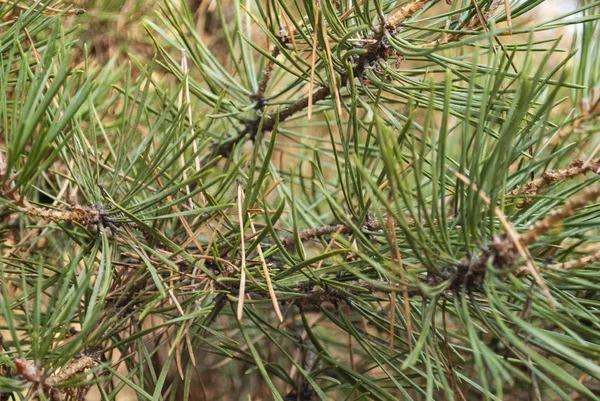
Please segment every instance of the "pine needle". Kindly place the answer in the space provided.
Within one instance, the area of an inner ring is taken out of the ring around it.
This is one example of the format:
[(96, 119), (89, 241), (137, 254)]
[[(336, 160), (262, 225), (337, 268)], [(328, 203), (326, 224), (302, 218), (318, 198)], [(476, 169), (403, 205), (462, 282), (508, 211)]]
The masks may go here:
[(342, 113), (341, 98), (338, 87), (337, 83), (336, 72), (334, 68), (332, 55), (329, 43), (329, 39), (327, 33), (325, 22), (325, 18), (321, 18), (321, 26), (324, 44), (325, 44), (325, 51), (327, 58), (327, 62), (331, 79), (332, 92), (335, 102), (337, 108), (338, 114), (341, 119)]
[(314, 78), (316, 63), (317, 44), (318, 38), (318, 32), (320, 25), (319, 21), (320, 15), (320, 8), (318, 5), (316, 8), (316, 21), (314, 26), (313, 35), (313, 40), (311, 54), (311, 69), (309, 81), (308, 86), (308, 100), (307, 117), (310, 121), (312, 117), (313, 102)]
[[(537, 284), (539, 285), (553, 310), (556, 310), (556, 304), (547, 285), (543, 279), (539, 270), (536, 266), (530, 253), (522, 244), (522, 238), (499, 208), (491, 205), (491, 202), (487, 195), (474, 184), (465, 176), (454, 170), (450, 168), (450, 170), (455, 176), (466, 184), (471, 186), (472, 188), (484, 202), (489, 207), (493, 207), (494, 213), (505, 229), (510, 239), (522, 258), (525, 260), (528, 271), (534, 278)], [(525, 244), (530, 243), (525, 241)]]
[[(263, 271), (274, 310), (280, 322), (283, 322), (283, 318), (277, 299), (272, 283), (268, 267), (260, 244), (258, 244), (257, 249), (263, 270)], [(257, 232), (253, 221), (251, 219), (250, 224), (252, 232), (255, 236)]]
[(245, 235), (244, 224), (243, 207), (244, 193), (241, 180), (238, 180), (237, 184), (238, 196), (237, 196), (239, 224), (240, 230), (240, 251), (241, 255), (240, 278), (239, 290), (238, 294), (237, 317), (238, 321), (242, 319), (245, 295), (246, 275), (246, 265), (245, 242)]

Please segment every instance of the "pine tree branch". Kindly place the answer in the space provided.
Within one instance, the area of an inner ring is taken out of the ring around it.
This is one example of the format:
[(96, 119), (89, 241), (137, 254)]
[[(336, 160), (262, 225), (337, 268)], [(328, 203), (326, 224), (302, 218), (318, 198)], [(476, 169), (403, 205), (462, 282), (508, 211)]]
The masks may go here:
[[(264, 133), (272, 130), (278, 117), (280, 123), (306, 109), (310, 103), (315, 104), (328, 98), (332, 93), (328, 86), (322, 86), (313, 93), (297, 101), (283, 110), (266, 115), (261, 129), (260, 124), (262, 117), (261, 113), (264, 108), (256, 108), (258, 113), (251, 121), (247, 122), (244, 129), (234, 138), (226, 142), (214, 145), (214, 154), (219, 156), (228, 157), (234, 146), (246, 139), (254, 141), (259, 133), (259, 129)], [(422, 9), (429, 0), (416, 0), (401, 8), (385, 21), (382, 22), (379, 28), (371, 33), (372, 38), (366, 48), (367, 52), (357, 57), (352, 66), (352, 76), (357, 77), (362, 77), (368, 65), (377, 60), (386, 61), (391, 54), (388, 46), (385, 42), (388, 35), (394, 34), (404, 21)], [(349, 71), (340, 71), (339, 83), (342, 88), (346, 85), (350, 75)], [(270, 67), (263, 75), (263, 80), (271, 74)], [(260, 88), (266, 88), (266, 84), (261, 84)]]
[[(571, 178), (591, 172), (595, 174), (600, 174), (600, 160), (592, 161), (586, 161), (578, 159), (570, 163), (566, 169), (554, 169), (544, 172), (541, 178), (535, 179), (527, 183), (522, 187), (518, 187), (507, 193), (508, 196), (537, 195), (541, 188), (552, 184), (559, 181), (564, 181)], [(526, 197), (523, 202), (517, 205), (518, 208), (523, 208), (529, 206), (535, 199), (531, 197)]]

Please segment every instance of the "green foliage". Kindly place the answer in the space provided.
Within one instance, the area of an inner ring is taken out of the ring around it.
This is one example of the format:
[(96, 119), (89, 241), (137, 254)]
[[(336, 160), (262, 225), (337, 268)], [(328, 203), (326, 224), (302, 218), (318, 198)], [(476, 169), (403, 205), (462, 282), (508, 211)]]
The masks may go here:
[[(499, 1), (465, 2), (363, 0), (198, 2), (194, 13), (187, 4), (166, 0), (150, 15), (142, 1), (127, 2), (118, 12), (116, 2), (102, 1), (85, 16), (63, 5), (0, 1), (0, 208), (0, 297), (2, 341), (0, 390), (19, 398), (116, 400), (128, 391), (136, 399), (318, 400), (475, 399), (599, 399), (600, 287), (598, 139), (600, 48), (597, 3), (586, 2), (560, 19), (526, 21), (531, 10), (547, 6), (540, 0), (511, 3), (510, 14)], [(571, 43), (540, 34), (568, 29), (578, 27)], [(104, 53), (96, 29), (109, 26), (114, 15), (117, 28), (102, 35), (112, 52)], [(222, 27), (208, 35), (203, 26)], [(125, 21), (137, 27), (124, 31)]]

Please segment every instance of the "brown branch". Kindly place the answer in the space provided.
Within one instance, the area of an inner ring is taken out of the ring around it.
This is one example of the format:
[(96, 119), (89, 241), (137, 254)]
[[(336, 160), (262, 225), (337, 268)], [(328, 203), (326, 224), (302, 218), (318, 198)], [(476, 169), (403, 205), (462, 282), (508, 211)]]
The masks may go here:
[(574, 214), (577, 209), (582, 207), (586, 204), (595, 201), (600, 195), (600, 185), (589, 187), (583, 190), (581, 194), (568, 200), (563, 207), (556, 210), (551, 211), (547, 217), (542, 220), (536, 222), (530, 230), (521, 235), (521, 243), (524, 245), (533, 244), (542, 235), (551, 229), (555, 225), (563, 221)]
[[(518, 187), (507, 193), (508, 196), (529, 195), (536, 195), (540, 188), (559, 181), (563, 181), (589, 172), (596, 174), (600, 174), (600, 160), (587, 162), (580, 159), (578, 159), (570, 163), (566, 169), (555, 169), (546, 171), (543, 176), (527, 183), (522, 187)], [(517, 205), (518, 208), (523, 208), (528, 206), (532, 203), (534, 199), (530, 197), (526, 197), (523, 202)]]
[[(274, 112), (264, 117), (262, 128), (260, 128), (260, 123), (263, 117), (259, 113), (263, 110), (258, 108), (255, 118), (247, 122), (244, 129), (233, 139), (214, 146), (214, 153), (219, 156), (228, 157), (234, 146), (242, 141), (247, 137), (254, 141), (259, 133), (259, 127), (262, 132), (272, 131), (276, 121), (283, 122), (297, 113), (306, 109), (310, 104), (314, 104), (327, 98), (332, 94), (329, 86), (322, 86), (313, 93), (297, 101), (287, 108), (281, 111)], [(384, 42), (387, 36), (392, 33), (407, 19), (422, 9), (429, 0), (416, 0), (411, 3), (402, 7), (385, 21), (381, 25), (378, 30), (372, 33), (373, 37), (366, 47), (367, 52), (356, 59), (352, 70), (354, 77), (362, 77), (367, 65), (376, 60), (387, 60), (390, 54)], [(345, 86), (350, 75), (349, 71), (341, 71), (340, 76), (341, 87)]]
[[(239, 143), (247, 137), (254, 141), (258, 133), (261, 119), (259, 118), (247, 123), (246, 128), (235, 137), (229, 141), (220, 144), (215, 147), (215, 155), (219, 156), (228, 157), (234, 146)], [(287, 108), (280, 112), (272, 113), (264, 117), (262, 128), (262, 132), (272, 131), (278, 115), (280, 123), (286, 120), (295, 114), (307, 108), (310, 99), (306, 97), (299, 100)], [(312, 96), (312, 100), (313, 104), (327, 98), (332, 93), (328, 87), (320, 87)]]
[(413, 16), (417, 12), (423, 9), (428, 0), (416, 0), (402, 7), (391, 16), (387, 19), (386, 26), (389, 30), (394, 30), (398, 28), (405, 20)]
[[(346, 235), (350, 235), (354, 233), (354, 230), (350, 227), (343, 224), (332, 225), (312, 228), (300, 230), (298, 235), (302, 243), (303, 242), (312, 240), (336, 233), (342, 234)], [(361, 228), (366, 231), (376, 232), (382, 229), (382, 224), (370, 214)], [(296, 243), (296, 235), (290, 235), (281, 239), (282, 244), (287, 248), (294, 246)], [(417, 226), (417, 221), (407, 216), (406, 221), (408, 227), (412, 228)], [(423, 219), (420, 223), (423, 227), (429, 227), (429, 223)], [(433, 220), (434, 225), (438, 224), (438, 220)], [(400, 225), (395, 224), (396, 227)]]
[(38, 217), (55, 222), (65, 222), (78, 223), (94, 232), (106, 232), (115, 236), (117, 231), (117, 227), (122, 224), (118, 219), (120, 216), (108, 214), (112, 206), (99, 203), (91, 203), (88, 207), (76, 206), (66, 209), (53, 209), (40, 207), (36, 207), (28, 203), (25, 207), (17, 207), (18, 211), (26, 214), (32, 217)]
[[(325, 302), (330, 302), (336, 305), (348, 302), (349, 295), (359, 295), (372, 294), (377, 292), (382, 293), (394, 293), (399, 292), (406, 293), (409, 297), (418, 296), (426, 296), (419, 288), (409, 289), (408, 288), (402, 289), (397, 288), (393, 289), (380, 288), (363, 280), (359, 280), (346, 283), (352, 286), (344, 289), (344, 291), (340, 291), (334, 288), (328, 287), (324, 289), (314, 289), (311, 284), (305, 282), (299, 285), (300, 289), (305, 291), (302, 295), (288, 300), (297, 306), (314, 305), (318, 306)], [(395, 283), (382, 281), (381, 284), (390, 287), (394, 287)]]
[[(349, 235), (353, 233), (353, 229), (349, 227), (342, 224), (334, 225), (314, 228), (301, 230), (298, 234), (299, 238), (302, 242), (318, 238), (335, 233), (340, 229), (339, 234)], [(284, 247), (290, 247), (296, 245), (296, 236), (291, 235), (282, 239), (281, 241)]]
[(578, 269), (592, 264), (596, 262), (600, 261), (600, 250), (597, 251), (590, 255), (588, 255), (578, 258), (566, 261), (567, 262), (558, 263), (550, 265), (551, 268), (559, 269), (564, 270)]
[[(85, 10), (81, 8), (72, 8), (66, 11), (48, 6), (46, 6), (42, 3), (38, 4), (44, 9), (41, 12), (42, 15), (48, 16), (52, 16), (58, 14), (63, 13), (68, 16), (79, 15), (84, 14)], [(20, 4), (18, 1), (14, 2), (9, 0), (0, 0), (0, 3), (5, 3), (11, 6), (27, 11), (31, 9), (32, 7)], [(38, 12), (38, 9), (34, 9), (33, 12)]]
[(266, 65), (263, 71), (262, 78), (258, 86), (257, 92), (255, 93), (254, 97), (257, 103), (254, 109), (260, 110), (264, 109), (265, 103), (265, 93), (269, 82), (271, 77), (274, 66), (274, 60), (280, 53), (280, 48), (275, 46), (271, 52), (271, 56), (272, 58), (268, 60)]
[(49, 376), (45, 376), (41, 368), (28, 362), (24, 359), (15, 359), (15, 364), (17, 372), (26, 382), (37, 384), (49, 397), (53, 401), (63, 401), (69, 399), (80, 399), (75, 397), (87, 392), (89, 386), (65, 387), (56, 387), (56, 386), (74, 378), (94, 368), (100, 364), (100, 355), (82, 355), (79, 357), (75, 358), (66, 366), (56, 373)]
[(558, 134), (554, 136), (550, 142), (551, 145), (556, 145), (562, 140), (581, 128), (581, 126), (587, 123), (598, 119), (600, 112), (600, 95), (599, 93), (596, 100), (592, 102), (590, 106), (584, 111), (582, 115), (574, 119), (566, 126), (561, 129)]

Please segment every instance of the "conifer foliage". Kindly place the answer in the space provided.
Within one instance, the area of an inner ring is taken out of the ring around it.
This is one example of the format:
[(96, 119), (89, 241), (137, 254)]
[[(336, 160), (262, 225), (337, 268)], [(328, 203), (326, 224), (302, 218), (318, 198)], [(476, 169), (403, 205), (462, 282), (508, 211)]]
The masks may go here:
[(543, 400), (600, 399), (600, 202), (600, 135), (600, 29), (598, 19), (600, 3), (583, 0), (554, 19), (537, 13), (549, 0), (500, 1), (496, 0), (205, 0), (186, 2), (99, 1), (87, 11), (65, 2), (0, 1), (0, 399), (84, 400), (485, 400), (520, 399)]

